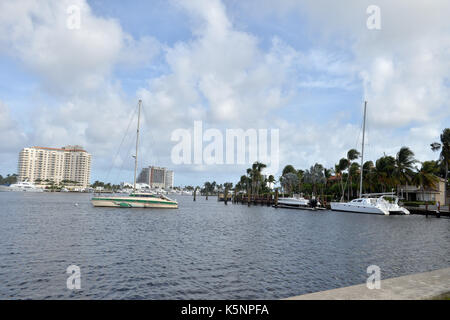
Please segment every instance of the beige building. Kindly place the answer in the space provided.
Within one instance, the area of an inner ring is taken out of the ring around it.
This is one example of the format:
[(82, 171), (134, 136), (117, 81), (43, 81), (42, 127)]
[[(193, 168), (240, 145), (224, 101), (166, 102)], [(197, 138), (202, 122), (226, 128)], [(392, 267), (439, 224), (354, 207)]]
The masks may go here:
[(408, 185), (401, 186), (399, 190), (402, 196), (408, 201), (434, 201), (438, 202), (439, 201), (441, 205), (445, 204), (444, 192), (445, 188), (445, 179), (439, 177), (439, 182), (437, 182), (433, 188), (428, 188), (422, 189), (419, 185), (419, 187)]
[(77, 182), (78, 186), (85, 188), (89, 186), (91, 169), (91, 154), (87, 153), (82, 147), (77, 145), (71, 146), (70, 145), (62, 148), (57, 148), (37, 147), (25, 148), (20, 152), (18, 168), (19, 181), (27, 180), (34, 183), (41, 184), (47, 181), (52, 181), (56, 184), (62, 182)]

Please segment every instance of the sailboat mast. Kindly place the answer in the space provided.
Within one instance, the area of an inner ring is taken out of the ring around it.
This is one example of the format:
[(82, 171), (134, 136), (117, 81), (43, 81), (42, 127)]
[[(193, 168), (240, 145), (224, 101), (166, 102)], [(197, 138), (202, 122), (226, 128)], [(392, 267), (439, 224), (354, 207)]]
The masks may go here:
[(365, 131), (366, 117), (366, 113), (367, 101), (365, 101), (364, 110), (363, 127), (362, 146), (361, 159), (361, 163), (360, 186), (360, 197), (362, 197), (363, 181), (363, 171), (364, 157), (364, 153), (365, 135)]
[(138, 107), (138, 120), (137, 125), (136, 144), (135, 162), (134, 175), (134, 184), (133, 188), (135, 192), (136, 190), (136, 180), (137, 174), (138, 158), (138, 154), (139, 138), (140, 120), (140, 115), (142, 100), (139, 100)]

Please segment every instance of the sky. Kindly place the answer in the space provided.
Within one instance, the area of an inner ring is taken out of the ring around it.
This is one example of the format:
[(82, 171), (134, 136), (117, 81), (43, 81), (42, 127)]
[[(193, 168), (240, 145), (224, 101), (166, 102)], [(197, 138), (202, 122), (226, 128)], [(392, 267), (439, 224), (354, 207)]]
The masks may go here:
[[(277, 176), (287, 163), (306, 170), (317, 162), (331, 168), (352, 148), (361, 149), (363, 105), (368, 100), (365, 160), (375, 160), (384, 154), (393, 155), (403, 146), (411, 147), (419, 161), (438, 158), (429, 146), (450, 123), (449, 93), (450, 79), (450, 23), (446, 15), (450, 10), (450, 1), (438, 0), (428, 3), (421, 1), (359, 1), (227, 0), (148, 1), (90, 0), (0, 0), (0, 174), (16, 173), (19, 150), (32, 146), (59, 147), (80, 144), (93, 156), (91, 179), (111, 182), (132, 181), (137, 100), (143, 100), (139, 155), (139, 167), (151, 165), (164, 166), (175, 170), (175, 185), (202, 185), (205, 181), (236, 182), (250, 164), (176, 164), (172, 154), (177, 142), (171, 138), (178, 128), (193, 132), (194, 121), (201, 121), (204, 130), (215, 129), (224, 135), (227, 129), (265, 129), (279, 131), (279, 166), (270, 169)], [(367, 22), (374, 12), (366, 10), (372, 4), (380, 9), (379, 28), (368, 28)], [(79, 9), (79, 20), (72, 9), (73, 5)]]

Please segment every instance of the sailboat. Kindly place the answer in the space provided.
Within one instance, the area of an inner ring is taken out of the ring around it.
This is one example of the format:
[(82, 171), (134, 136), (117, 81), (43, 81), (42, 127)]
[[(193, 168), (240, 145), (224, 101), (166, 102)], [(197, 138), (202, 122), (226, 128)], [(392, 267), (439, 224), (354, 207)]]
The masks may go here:
[(128, 208), (154, 208), (177, 209), (178, 205), (177, 201), (173, 200), (162, 194), (152, 193), (144, 193), (136, 191), (136, 181), (138, 161), (139, 131), (142, 100), (139, 100), (138, 107), (138, 116), (136, 138), (136, 148), (134, 174), (134, 180), (133, 191), (127, 196), (102, 196), (94, 197), (90, 200), (94, 207), (105, 207)]
[[(406, 208), (402, 207), (398, 204), (399, 198), (392, 193), (382, 193), (362, 194), (363, 176), (364, 147), (365, 131), (366, 117), (367, 101), (365, 101), (364, 110), (363, 131), (362, 142), (361, 163), (360, 186), (360, 198), (347, 202), (331, 202), (331, 210), (336, 211), (363, 213), (387, 215), (396, 214), (403, 214), (407, 215), (411, 213)], [(388, 198), (393, 200), (393, 202), (388, 201)]]

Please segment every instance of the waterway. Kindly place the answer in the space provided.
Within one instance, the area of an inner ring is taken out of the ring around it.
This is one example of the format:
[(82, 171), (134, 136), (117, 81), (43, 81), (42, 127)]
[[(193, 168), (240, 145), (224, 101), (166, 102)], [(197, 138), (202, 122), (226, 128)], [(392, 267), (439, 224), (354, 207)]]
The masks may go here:
[[(195, 203), (190, 196), (178, 196), (179, 210), (94, 208), (89, 201), (91, 195), (72, 193), (0, 193), (0, 299), (276, 299), (363, 283), (368, 277), (366, 270), (369, 265), (380, 266), (382, 279), (450, 267), (450, 219), (427, 218), (423, 216), (382, 216), (326, 211), (315, 212), (236, 204), (225, 205), (214, 198), (199, 197)], [(79, 266), (81, 273), (81, 290), (69, 290), (66, 285), (68, 275), (65, 270), (71, 265)]]

